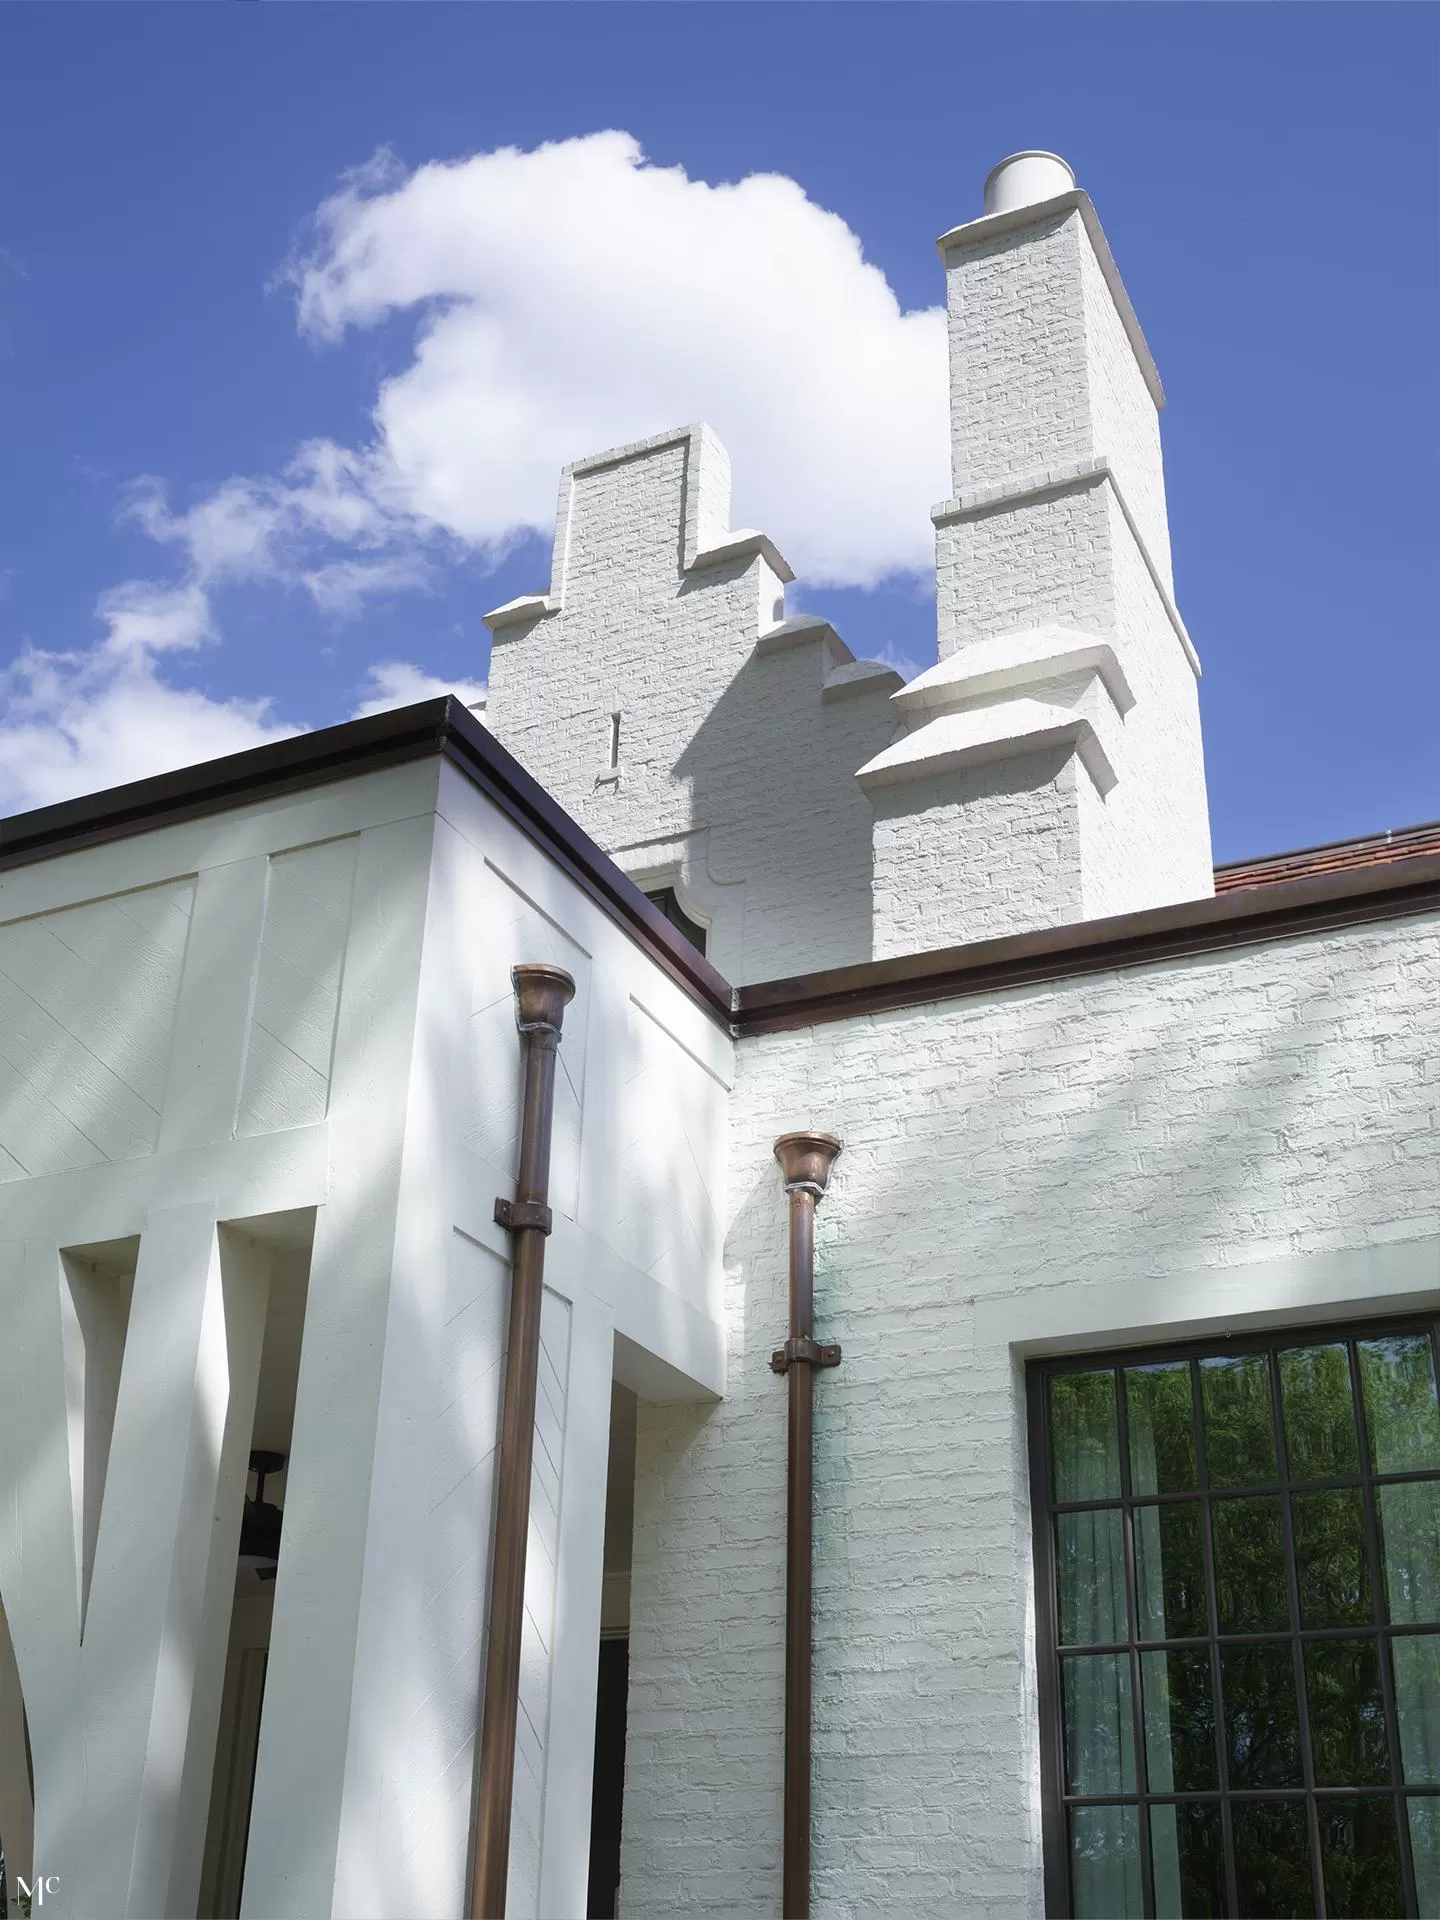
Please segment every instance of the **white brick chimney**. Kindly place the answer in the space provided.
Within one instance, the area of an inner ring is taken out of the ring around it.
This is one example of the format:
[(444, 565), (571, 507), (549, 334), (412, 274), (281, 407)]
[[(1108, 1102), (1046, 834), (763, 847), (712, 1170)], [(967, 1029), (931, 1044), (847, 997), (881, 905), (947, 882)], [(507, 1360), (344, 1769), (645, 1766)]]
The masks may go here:
[(696, 424), (575, 462), (562, 473), (550, 591), (513, 601), (486, 616), (493, 633), (487, 718), (496, 735), (603, 848), (645, 889), (673, 888), (687, 915), (707, 931), (709, 957), (735, 983), (870, 958), (872, 808), (852, 776), (855, 766), (895, 737), (899, 719), (888, 700), (900, 677), (879, 663), (858, 662), (826, 620), (785, 613), (784, 592), (792, 570), (764, 533), (730, 528), (730, 460), (713, 432)]
[(1213, 883), (1196, 685), (1199, 663), (1174, 603), (1158, 417), (1162, 386), (1090, 200), (1057, 156), (1025, 152), (999, 164), (985, 184), (985, 214), (941, 237), (949, 293), (953, 498), (936, 508), (939, 665), (893, 696), (910, 731), (859, 771), (874, 806), (875, 954), (880, 957), (1208, 895)]

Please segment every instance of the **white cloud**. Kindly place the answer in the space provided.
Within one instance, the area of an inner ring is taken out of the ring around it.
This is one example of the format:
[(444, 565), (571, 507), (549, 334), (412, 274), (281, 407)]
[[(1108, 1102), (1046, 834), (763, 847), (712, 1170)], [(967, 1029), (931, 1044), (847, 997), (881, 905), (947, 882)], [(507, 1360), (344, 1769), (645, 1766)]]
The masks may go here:
[(28, 648), (0, 672), (0, 813), (16, 812), (252, 747), (296, 731), (271, 719), (268, 702), (214, 699), (197, 690), (172, 686), (161, 679), (157, 660), (166, 654), (198, 647), (212, 638), (210, 608), (204, 592), (192, 584), (176, 588), (132, 581), (103, 595), (96, 610), (109, 629), (104, 640), (92, 649), (62, 652)]
[[(175, 588), (133, 581), (103, 594), (96, 611), (109, 630), (99, 645), (66, 653), (28, 648), (0, 672), (0, 817), (282, 739), (300, 730), (274, 717), (270, 701), (213, 698), (198, 689), (173, 686), (160, 677), (161, 656), (209, 644), (215, 638), (207, 596), (194, 584)], [(487, 691), (482, 683), (439, 678), (410, 662), (386, 661), (367, 668), (351, 718), (359, 718), (451, 693), (473, 708), (483, 708)]]
[(413, 363), (382, 386), (374, 409), (379, 442), (364, 458), (369, 482), (383, 481), (389, 502), (498, 556), (520, 535), (552, 527), (557, 473), (564, 462), (701, 417), (712, 423), (733, 456), (738, 521), (764, 526), (810, 583), (867, 586), (893, 571), (926, 571), (933, 559), (929, 506), (947, 492), (944, 313), (938, 308), (906, 313), (843, 219), (818, 207), (792, 179), (760, 174), (717, 187), (647, 163), (631, 135), (609, 131), (521, 152), (511, 148), (405, 174), (383, 163), (362, 171), (318, 211), (308, 248), (291, 267), (302, 327), (324, 339), (418, 308), (421, 320)]
[(470, 708), (483, 707), (487, 697), (484, 684), (434, 677), (412, 663), (392, 661), (374, 664), (368, 671), (361, 699), (350, 717), (360, 718), (452, 693)]
[[(349, 620), (372, 598), (430, 586), (445, 555), (468, 546), (495, 561), (521, 536), (551, 531), (557, 475), (564, 462), (702, 417), (711, 421), (733, 455), (736, 523), (763, 526), (810, 584), (871, 586), (890, 573), (927, 574), (933, 561), (929, 505), (947, 491), (944, 317), (938, 308), (906, 313), (845, 222), (778, 174), (713, 186), (647, 163), (630, 135), (609, 131), (524, 152), (508, 149), (406, 173), (385, 156), (358, 172), (317, 212), (306, 249), (287, 270), (304, 331), (328, 340), (399, 314), (415, 315), (414, 357), (378, 390), (373, 441), (356, 449), (310, 438), (277, 476), (233, 477), (193, 505), (176, 511), (159, 480), (136, 481), (122, 513), (180, 559), (172, 583), (126, 582), (98, 601), (106, 637), (89, 650), (25, 650), (0, 672), (0, 810), (29, 807), (258, 744), (292, 732), (264, 701), (217, 698), (164, 677), (168, 657), (216, 642), (214, 597), (233, 583), (266, 583), (306, 593), (323, 614)], [(369, 668), (356, 712), (367, 714), (449, 690), (478, 701), (484, 689), (437, 680), (416, 664), (388, 661)]]
[(301, 581), (320, 610), (341, 619), (355, 619), (368, 600), (398, 592), (422, 589), (431, 583), (434, 571), (423, 554), (401, 552), (373, 560), (340, 560), (327, 562), (302, 574)]
[(208, 597), (196, 583), (168, 587), (149, 582), (131, 581), (105, 591), (97, 603), (96, 612), (110, 630), (98, 651), (119, 663), (137, 663), (153, 653), (194, 650), (213, 638)]
[[(124, 512), (153, 539), (182, 549), (190, 578), (204, 587), (245, 580), (304, 586), (322, 610), (353, 616), (367, 596), (425, 585), (431, 575), (423, 549), (438, 533), (406, 510), (381, 449), (359, 454), (322, 439), (305, 443), (278, 478), (233, 477), (186, 512), (172, 513), (164, 484), (150, 476), (133, 484)], [(330, 560), (319, 557), (336, 547), (368, 557)]]

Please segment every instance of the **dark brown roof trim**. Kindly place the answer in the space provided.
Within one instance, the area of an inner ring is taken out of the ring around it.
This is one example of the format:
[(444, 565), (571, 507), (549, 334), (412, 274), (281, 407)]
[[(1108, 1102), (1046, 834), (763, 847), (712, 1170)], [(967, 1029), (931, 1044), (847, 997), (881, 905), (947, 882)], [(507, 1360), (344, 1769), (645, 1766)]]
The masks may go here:
[(1117, 969), (1134, 967), (1346, 927), (1440, 910), (1440, 855), (1232, 892), (1173, 906), (1024, 933), (953, 948), (741, 987), (735, 994), (735, 1032), (746, 1037)]
[[(1430, 827), (1218, 869), (1216, 898), (733, 989), (458, 700), (446, 697), (282, 741), (0, 821), (0, 872), (176, 823), (431, 756), (448, 758), (520, 828), (715, 1021), (742, 1037), (1123, 968), (1440, 910), (1440, 855)], [(1246, 868), (1255, 879), (1227, 879)]]
[(438, 754), (452, 762), (563, 869), (713, 1020), (730, 1026), (733, 989), (455, 697), (446, 696), (53, 805), (0, 821), (0, 871), (244, 805)]

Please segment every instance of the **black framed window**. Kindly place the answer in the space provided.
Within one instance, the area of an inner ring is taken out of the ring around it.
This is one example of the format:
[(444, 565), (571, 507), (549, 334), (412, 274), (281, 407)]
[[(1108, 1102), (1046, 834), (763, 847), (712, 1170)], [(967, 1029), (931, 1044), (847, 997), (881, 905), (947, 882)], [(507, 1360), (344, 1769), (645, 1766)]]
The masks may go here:
[(691, 942), (703, 956), (706, 952), (707, 939), (706, 930), (687, 915), (681, 905), (675, 887), (667, 887), (646, 894), (647, 899), (658, 908), (668, 921)]
[(1105, 1920), (1144, 1915), (1339, 1916), (1440, 1915), (1440, 1426), (1434, 1319), (1414, 1319), (1031, 1363), (1029, 1378), (1048, 1911)]

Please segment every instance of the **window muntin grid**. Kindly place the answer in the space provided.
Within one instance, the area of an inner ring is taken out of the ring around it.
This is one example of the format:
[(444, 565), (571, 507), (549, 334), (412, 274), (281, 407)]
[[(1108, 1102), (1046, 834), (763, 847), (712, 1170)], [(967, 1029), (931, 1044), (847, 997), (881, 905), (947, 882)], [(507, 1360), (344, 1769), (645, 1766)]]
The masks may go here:
[(1440, 1419), (1433, 1321), (1306, 1331), (1033, 1365), (1032, 1470), (1036, 1508), (1048, 1900), (1052, 1912), (1117, 1919), (1132, 1914), (1440, 1914)]

